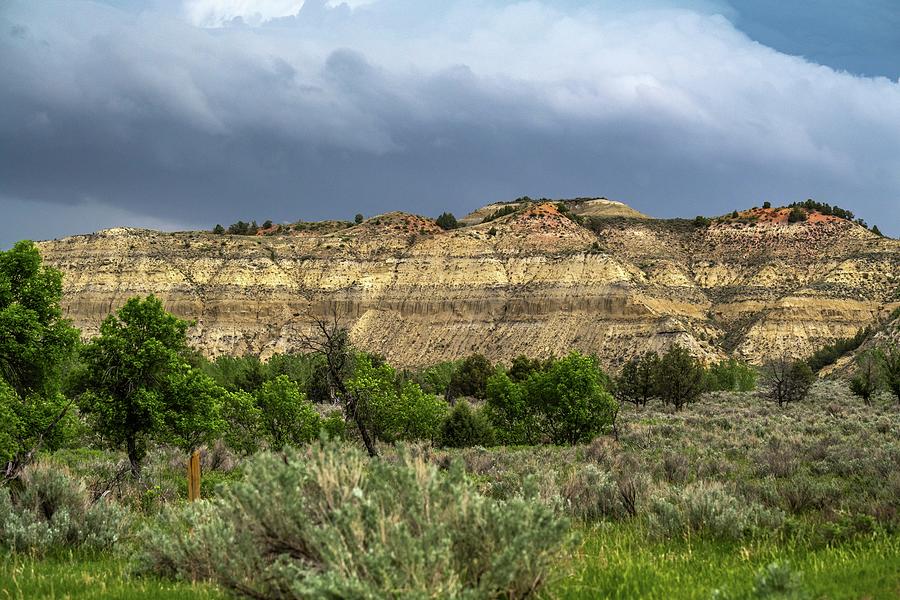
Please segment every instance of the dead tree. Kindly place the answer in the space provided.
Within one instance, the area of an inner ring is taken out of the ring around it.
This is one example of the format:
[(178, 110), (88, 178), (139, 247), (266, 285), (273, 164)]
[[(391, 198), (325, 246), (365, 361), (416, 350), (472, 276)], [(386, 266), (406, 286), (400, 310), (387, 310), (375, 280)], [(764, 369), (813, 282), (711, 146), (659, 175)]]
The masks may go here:
[(339, 399), (346, 419), (354, 422), (369, 455), (374, 458), (378, 455), (374, 440), (369, 430), (361, 404), (366, 400), (348, 389), (346, 381), (352, 368), (354, 359), (347, 329), (341, 325), (336, 308), (328, 318), (312, 317), (313, 327), (311, 334), (301, 336), (300, 344), (303, 349), (320, 354), (324, 358), (327, 371), (328, 383), (333, 396)]
[(816, 378), (805, 361), (799, 360), (793, 360), (784, 354), (772, 361), (766, 364), (763, 370), (763, 380), (767, 387), (766, 395), (781, 406), (802, 400), (807, 394)]

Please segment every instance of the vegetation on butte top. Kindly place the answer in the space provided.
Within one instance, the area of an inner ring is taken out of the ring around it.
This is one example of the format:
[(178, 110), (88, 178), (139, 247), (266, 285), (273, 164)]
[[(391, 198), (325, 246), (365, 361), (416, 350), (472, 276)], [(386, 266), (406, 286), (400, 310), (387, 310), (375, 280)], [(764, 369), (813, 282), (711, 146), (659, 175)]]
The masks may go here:
[[(212, 233), (264, 236), (283, 235), (318, 235), (339, 234), (370, 237), (385, 234), (425, 235), (458, 228), (472, 227), (499, 220), (509, 215), (518, 214), (529, 220), (526, 228), (531, 231), (545, 227), (551, 230), (562, 229), (555, 218), (534, 219), (539, 216), (550, 217), (562, 214), (578, 225), (588, 225), (593, 219), (640, 220), (671, 222), (678, 223), (683, 219), (654, 219), (621, 202), (602, 197), (555, 200), (545, 198), (535, 199), (525, 196), (512, 201), (501, 201), (485, 205), (458, 219), (451, 213), (444, 213), (437, 219), (396, 211), (366, 218), (361, 214), (356, 215), (355, 221), (328, 220), (315, 222), (299, 221), (293, 223), (275, 224), (268, 220), (261, 225), (239, 221), (227, 228), (217, 224)], [(828, 225), (846, 228), (847, 232), (861, 233), (856, 227), (847, 227), (854, 224), (868, 230), (868, 225), (861, 219), (856, 219), (850, 210), (811, 200), (774, 208), (768, 201), (761, 207), (739, 210), (716, 217), (697, 216), (692, 222), (696, 228), (766, 228), (795, 225), (794, 230), (804, 230), (812, 226)], [(870, 230), (878, 236), (882, 235), (876, 225)]]

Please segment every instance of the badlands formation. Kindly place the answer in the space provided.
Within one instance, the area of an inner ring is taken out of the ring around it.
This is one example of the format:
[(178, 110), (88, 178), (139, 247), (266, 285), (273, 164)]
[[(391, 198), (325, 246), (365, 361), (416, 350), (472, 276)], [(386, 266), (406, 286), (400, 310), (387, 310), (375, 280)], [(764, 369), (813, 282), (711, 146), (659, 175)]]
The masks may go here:
[(755, 209), (713, 220), (708, 226), (688, 220), (653, 220), (623, 204), (599, 198), (562, 203), (517, 203), (513, 213), (482, 223), (505, 204), (489, 205), (461, 219), (462, 228), (444, 231), (432, 220), (404, 213), (387, 213), (355, 225), (334, 223), (326, 227), (279, 227), (253, 237), (199, 232), (168, 233), (122, 228), (39, 243), (46, 262), (64, 273), (64, 312), (87, 336), (96, 333), (102, 319), (132, 296), (155, 293), (173, 313), (196, 322), (190, 333), (193, 344), (208, 355), (256, 353), (264, 357), (297, 349), (313, 318), (338, 313), (358, 347), (379, 353), (398, 366), (420, 366), (479, 352), (494, 360), (507, 361), (518, 355), (561, 355), (573, 349), (596, 354), (609, 369), (648, 349), (662, 350), (677, 342), (709, 361), (732, 355), (757, 364), (782, 353), (800, 357), (837, 338), (851, 336), (868, 325), (883, 332), (892, 312), (900, 306), (900, 241), (879, 236), (852, 222), (812, 212), (806, 222), (788, 223), (788, 209)]

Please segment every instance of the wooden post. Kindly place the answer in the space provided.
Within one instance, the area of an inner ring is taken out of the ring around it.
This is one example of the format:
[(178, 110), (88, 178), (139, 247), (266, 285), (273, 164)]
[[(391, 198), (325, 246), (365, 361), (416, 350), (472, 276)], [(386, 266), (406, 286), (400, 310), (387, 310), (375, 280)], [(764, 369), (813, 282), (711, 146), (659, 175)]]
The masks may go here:
[(195, 450), (191, 455), (188, 464), (188, 501), (194, 501), (200, 499), (200, 484), (201, 480), (200, 475), (200, 454), (199, 450)]

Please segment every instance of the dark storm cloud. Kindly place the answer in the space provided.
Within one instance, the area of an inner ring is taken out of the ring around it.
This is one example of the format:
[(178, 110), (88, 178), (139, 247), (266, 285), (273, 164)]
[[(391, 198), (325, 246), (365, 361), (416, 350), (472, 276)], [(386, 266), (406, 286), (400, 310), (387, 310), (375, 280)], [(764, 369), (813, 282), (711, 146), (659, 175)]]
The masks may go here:
[[(510, 6), (472, 2), (447, 3), (431, 11), (414, 2), (385, 0), (359, 9), (332, 10), (308, 3), (298, 15), (261, 25), (202, 29), (165, 11), (144, 12), (83, 3), (12, 4), (0, 11), (0, 205), (9, 215), (0, 228), (0, 245), (26, 235), (45, 237), (74, 232), (93, 214), (99, 227), (115, 224), (177, 227), (254, 218), (280, 220), (333, 217), (400, 209), (433, 215), (448, 209), (461, 214), (481, 203), (521, 195), (544, 196), (607, 195), (659, 216), (713, 214), (767, 201), (784, 202), (811, 197), (848, 206), (895, 234), (900, 232), (900, 84), (855, 77), (774, 52), (748, 39), (722, 17), (695, 10), (553, 8), (533, 2)], [(41, 218), (40, 226), (27, 222), (30, 201)]]

